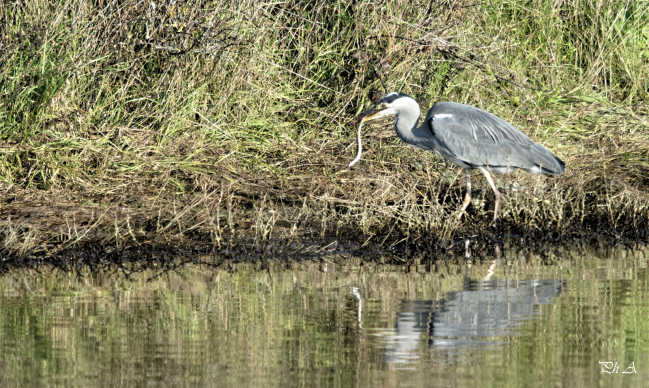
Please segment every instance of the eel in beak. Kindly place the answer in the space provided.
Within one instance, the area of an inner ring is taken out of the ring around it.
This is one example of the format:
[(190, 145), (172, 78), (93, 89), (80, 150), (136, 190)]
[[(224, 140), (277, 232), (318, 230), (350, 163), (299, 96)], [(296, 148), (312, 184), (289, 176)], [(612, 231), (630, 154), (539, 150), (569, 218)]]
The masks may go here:
[(367, 110), (354, 118), (352, 122), (355, 124), (359, 124), (357, 135), (358, 150), (356, 158), (348, 166), (351, 167), (360, 160), (362, 153), (361, 132), (362, 124), (367, 121), (368, 121), (385, 116), (389, 114), (385, 103), (375, 105), (375, 106)]

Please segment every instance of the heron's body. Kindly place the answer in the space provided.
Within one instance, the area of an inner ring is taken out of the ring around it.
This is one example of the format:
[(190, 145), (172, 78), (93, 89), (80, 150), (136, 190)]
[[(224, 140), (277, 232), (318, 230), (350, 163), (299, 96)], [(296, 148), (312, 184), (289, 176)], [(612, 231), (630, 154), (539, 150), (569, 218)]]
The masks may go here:
[(467, 192), (462, 209), (464, 212), (470, 201), (470, 174), (473, 169), (477, 169), (484, 173), (492, 188), (496, 197), (494, 220), (496, 219), (499, 199), (499, 194), (488, 172), (507, 173), (520, 168), (535, 175), (540, 173), (557, 176), (564, 172), (565, 163), (545, 148), (532, 140), (512, 124), (490, 113), (475, 107), (453, 102), (441, 102), (434, 105), (428, 112), (422, 125), (418, 127), (421, 111), (416, 101), (406, 94), (393, 92), (387, 95), (371, 110), (358, 117), (364, 121), (386, 116), (396, 114), (395, 131), (398, 137), (407, 144), (426, 150), (435, 152), (445, 159), (465, 169)]

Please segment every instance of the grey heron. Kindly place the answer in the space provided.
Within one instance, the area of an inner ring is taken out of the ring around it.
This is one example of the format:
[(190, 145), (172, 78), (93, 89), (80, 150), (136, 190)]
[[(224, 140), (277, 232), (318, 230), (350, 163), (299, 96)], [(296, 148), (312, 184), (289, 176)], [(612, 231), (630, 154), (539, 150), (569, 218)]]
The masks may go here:
[[(396, 115), (394, 127), (398, 137), (409, 145), (436, 153), (445, 159), (464, 169), (466, 182), (466, 194), (458, 218), (464, 213), (471, 200), (471, 171), (477, 169), (484, 174), (495, 196), (494, 215), (494, 226), (497, 217), (500, 195), (489, 172), (502, 174), (521, 169), (536, 175), (540, 173), (557, 177), (564, 172), (565, 163), (555, 155), (539, 144), (533, 141), (512, 124), (490, 113), (476, 107), (454, 102), (439, 102), (430, 108), (422, 125), (418, 126), (421, 111), (417, 102), (410, 96), (404, 93), (393, 92), (386, 95), (375, 105), (355, 118), (353, 122), (363, 122), (391, 115)], [(359, 128), (359, 152), (360, 148), (360, 126)], [(352, 164), (360, 158), (360, 153)]]

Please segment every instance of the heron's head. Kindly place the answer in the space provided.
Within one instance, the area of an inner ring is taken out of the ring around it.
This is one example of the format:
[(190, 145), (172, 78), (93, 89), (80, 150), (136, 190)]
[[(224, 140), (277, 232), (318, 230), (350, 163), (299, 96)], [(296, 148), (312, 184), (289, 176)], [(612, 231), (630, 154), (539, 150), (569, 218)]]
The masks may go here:
[(398, 92), (393, 92), (386, 95), (375, 105), (373, 107), (354, 118), (354, 123), (364, 122), (376, 119), (390, 115), (398, 115), (404, 113), (408, 113), (415, 114), (415, 117), (419, 117), (420, 113), (420, 109), (416, 101), (410, 96), (404, 93)]

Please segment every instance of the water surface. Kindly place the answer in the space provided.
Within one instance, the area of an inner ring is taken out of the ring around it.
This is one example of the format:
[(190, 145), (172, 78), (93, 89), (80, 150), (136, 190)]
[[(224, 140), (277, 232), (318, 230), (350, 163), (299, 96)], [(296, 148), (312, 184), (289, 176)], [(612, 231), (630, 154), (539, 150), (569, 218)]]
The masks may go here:
[(151, 268), (134, 274), (119, 268), (93, 273), (19, 269), (4, 274), (0, 279), (0, 386), (56, 386), (95, 387), (132, 386), (224, 386), (389, 387), (402, 386), (495, 387), (546, 386), (595, 387), (641, 387), (649, 380), (649, 320), (647, 260), (643, 258), (597, 258), (593, 253), (573, 254), (547, 261), (533, 255), (505, 255), (497, 260), (487, 257), (470, 264), (454, 260), (405, 265), (392, 258), (389, 263), (336, 260), (231, 264), (226, 270), (191, 264), (174, 271), (158, 272)]

